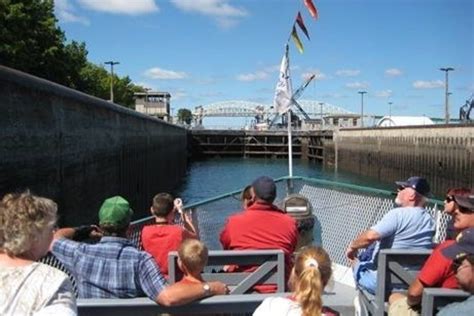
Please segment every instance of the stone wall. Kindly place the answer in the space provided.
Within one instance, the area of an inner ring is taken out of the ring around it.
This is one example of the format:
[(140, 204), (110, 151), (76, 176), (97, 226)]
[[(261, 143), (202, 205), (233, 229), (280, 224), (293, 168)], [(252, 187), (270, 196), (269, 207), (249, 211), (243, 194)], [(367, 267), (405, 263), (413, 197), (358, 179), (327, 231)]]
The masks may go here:
[(38, 78), (0, 66), (0, 194), (29, 188), (34, 193), (52, 198), (59, 204), (60, 223), (68, 225), (96, 222), (97, 212), (104, 198), (119, 194), (129, 200), (137, 218), (147, 215), (151, 199), (155, 193), (172, 190), (186, 173), (186, 157), (187, 139), (186, 130), (136, 112)]
[(332, 142), (326, 142), (325, 149), (325, 165), (375, 178), (380, 181), (388, 183), (414, 175), (420, 175), (426, 177), (431, 183), (433, 192), (438, 196), (442, 197), (447, 188), (463, 186), (474, 188), (474, 125), (464, 125), (409, 127), (397, 127), (370, 129), (343, 130), (335, 131)]

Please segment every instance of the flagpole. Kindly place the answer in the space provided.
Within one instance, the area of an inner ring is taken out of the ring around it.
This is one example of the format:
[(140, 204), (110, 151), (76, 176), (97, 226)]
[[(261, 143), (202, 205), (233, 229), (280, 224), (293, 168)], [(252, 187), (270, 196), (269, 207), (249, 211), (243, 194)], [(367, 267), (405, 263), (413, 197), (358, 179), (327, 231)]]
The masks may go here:
[(289, 109), (287, 112), (287, 117), (288, 137), (288, 167), (289, 177), (291, 178), (293, 177), (293, 173), (292, 154), (292, 136), (291, 125), (292, 127), (291, 120), (291, 112)]

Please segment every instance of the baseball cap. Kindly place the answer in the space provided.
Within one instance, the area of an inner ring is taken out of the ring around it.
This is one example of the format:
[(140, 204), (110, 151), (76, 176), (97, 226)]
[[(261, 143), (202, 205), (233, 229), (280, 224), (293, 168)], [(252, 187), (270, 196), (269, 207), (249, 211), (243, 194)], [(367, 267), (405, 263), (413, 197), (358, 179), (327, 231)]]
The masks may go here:
[(128, 225), (130, 222), (133, 212), (129, 205), (129, 202), (120, 196), (115, 196), (109, 198), (104, 201), (100, 209), (99, 214), (99, 224), (102, 225), (106, 224), (113, 225), (121, 227)]
[(275, 183), (273, 179), (267, 176), (262, 176), (253, 181), (252, 186), (254, 190), (255, 195), (259, 198), (265, 201), (272, 202), (273, 202), (276, 197), (276, 187)]
[(461, 258), (467, 255), (474, 255), (474, 227), (466, 229), (459, 233), (456, 239), (456, 242), (450, 246), (443, 249), (442, 253), (444, 256), (454, 260), (455, 259)]
[(453, 197), (456, 203), (460, 206), (470, 210), (474, 211), (474, 195), (464, 196), (457, 195), (453, 195)]
[(424, 196), (425, 196), (429, 195), (430, 191), (430, 187), (428, 182), (425, 178), (416, 176), (408, 178), (406, 181), (399, 181), (395, 182), (397, 185), (406, 188), (411, 188), (415, 190), (418, 193)]

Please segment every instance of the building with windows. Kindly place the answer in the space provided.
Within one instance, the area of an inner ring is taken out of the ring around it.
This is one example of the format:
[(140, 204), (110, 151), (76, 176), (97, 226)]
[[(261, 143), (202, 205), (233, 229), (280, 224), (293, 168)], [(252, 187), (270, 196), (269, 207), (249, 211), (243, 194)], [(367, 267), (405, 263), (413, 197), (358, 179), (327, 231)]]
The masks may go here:
[(171, 117), (172, 115), (170, 105), (170, 101), (171, 95), (167, 92), (159, 92), (150, 91), (144, 92), (134, 93), (135, 101), (135, 110), (138, 112), (158, 118), (166, 121), (171, 122)]

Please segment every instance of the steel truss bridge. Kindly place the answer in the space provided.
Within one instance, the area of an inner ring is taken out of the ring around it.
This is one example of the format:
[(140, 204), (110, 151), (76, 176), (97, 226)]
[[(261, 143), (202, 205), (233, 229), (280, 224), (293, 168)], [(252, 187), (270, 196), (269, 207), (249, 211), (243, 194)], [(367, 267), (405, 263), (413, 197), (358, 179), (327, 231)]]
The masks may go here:
[[(196, 107), (193, 112), (193, 117), (200, 119), (207, 117), (267, 117), (275, 114), (276, 112), (273, 106), (254, 102), (238, 100), (233, 100), (231, 101), (224, 101)], [(323, 116), (349, 114), (355, 114), (339, 106), (333, 105), (328, 103), (315, 100), (298, 100), (298, 102), (306, 113), (312, 118), (320, 118)]]

